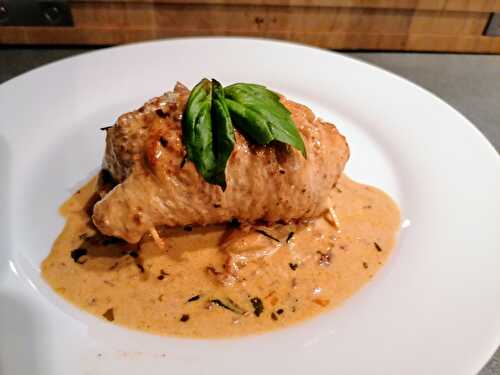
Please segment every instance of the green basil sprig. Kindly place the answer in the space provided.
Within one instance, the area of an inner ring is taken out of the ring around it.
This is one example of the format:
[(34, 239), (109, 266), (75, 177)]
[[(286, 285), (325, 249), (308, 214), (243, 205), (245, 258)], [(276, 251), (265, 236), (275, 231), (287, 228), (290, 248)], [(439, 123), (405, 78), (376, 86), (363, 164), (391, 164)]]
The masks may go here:
[(226, 187), (225, 170), (235, 142), (233, 124), (239, 129), (253, 142), (263, 145), (276, 141), (288, 144), (299, 150), (306, 157), (305, 145), (291, 117), (291, 113), (281, 103), (277, 94), (260, 85), (244, 83), (239, 83), (223, 88), (220, 83), (215, 80), (204, 79), (193, 88), (190, 94), (183, 117), (183, 139), (187, 152), (187, 158), (193, 162), (199, 172), (208, 183), (219, 185), (224, 191)]
[[(273, 92), (260, 85), (252, 84), (239, 83), (226, 87), (224, 90), (226, 95), (231, 115), (235, 114), (234, 119), (235, 125), (240, 128), (255, 142), (259, 144), (267, 144), (273, 140), (288, 144), (297, 149), (306, 157), (306, 152), (304, 143), (291, 117), (291, 114), (281, 102), (279, 96)], [(243, 113), (241, 110), (242, 106), (244, 109)]]
[(196, 166), (200, 174), (208, 181), (212, 177), (216, 162), (213, 146), (213, 136), (211, 111), (212, 105), (212, 85), (209, 80), (204, 79), (194, 87), (190, 94), (183, 117), (183, 141), (187, 150), (187, 156)]
[(213, 173), (213, 178), (206, 180), (209, 182), (221, 186), (224, 191), (226, 188), (225, 172), (227, 161), (231, 154), (234, 147), (235, 141), (234, 131), (229, 111), (226, 104), (224, 91), (222, 85), (217, 81), (213, 79), (212, 82), (213, 91), (212, 102), (212, 120), (214, 124), (213, 132), (214, 144), (214, 151), (216, 158), (216, 164)]

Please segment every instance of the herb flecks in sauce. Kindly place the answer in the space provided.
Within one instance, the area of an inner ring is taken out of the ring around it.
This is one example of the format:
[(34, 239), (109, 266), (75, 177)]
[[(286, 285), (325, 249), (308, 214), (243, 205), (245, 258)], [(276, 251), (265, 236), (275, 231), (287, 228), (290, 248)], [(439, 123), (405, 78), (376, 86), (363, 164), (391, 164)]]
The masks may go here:
[(157, 279), (161, 281), (165, 279), (166, 276), (169, 276), (169, 274), (162, 269), (161, 268), (160, 273), (157, 277)]
[(226, 302), (224, 302), (219, 299), (212, 299), (208, 302), (211, 304), (216, 305), (232, 312), (240, 315), (245, 314), (245, 311), (242, 309), (231, 300), (230, 299)]
[(280, 242), (280, 240), (263, 230), (259, 229), (258, 229), (255, 231), (274, 241), (279, 242)]
[(111, 322), (114, 321), (115, 317), (114, 316), (114, 309), (112, 308), (108, 308), (105, 313), (102, 314), (104, 318)]
[[(338, 184), (342, 194), (332, 189), (336, 212), (343, 226), (340, 233), (322, 218), (310, 222), (306, 225), (280, 223), (275, 226), (259, 227), (281, 241), (282, 246), (272, 255), (246, 262), (245, 266), (240, 268), (232, 286), (219, 282), (227, 275), (226, 264), (227, 254), (217, 248), (229, 225), (198, 227), (187, 233), (183, 227), (172, 229), (159, 228), (159, 232), (168, 245), (168, 252), (160, 250), (149, 235), (137, 245), (128, 244), (118, 239), (97, 234), (89, 223), (89, 201), (94, 193), (93, 182), (82, 188), (61, 209), (67, 220), (65, 229), (54, 244), (52, 252), (42, 264), (42, 275), (55, 291), (69, 301), (90, 313), (105, 318), (102, 313), (113, 308), (113, 323), (157, 334), (190, 337), (225, 337), (251, 334), (288, 326), (335, 307), (355, 292), (375, 274), (386, 261), (393, 247), (395, 234), (399, 228), (399, 215), (396, 207), (387, 196), (376, 189), (368, 189), (342, 176)], [(70, 253), (77, 248), (86, 248), (87, 254), (77, 259), (84, 264), (75, 263)], [(332, 264), (328, 267), (319, 265), (320, 253), (327, 254), (331, 250)], [(257, 317), (252, 303), (251, 298), (259, 298), (263, 308)], [(293, 239), (286, 245), (286, 239), (293, 230)], [(377, 251), (374, 241), (383, 246), (383, 251)], [(187, 322), (179, 321), (184, 314), (190, 317)], [(145, 272), (140, 272), (136, 260), (140, 262)], [(270, 244), (276, 246), (277, 242), (265, 239)], [(367, 204), (372, 205), (372, 209), (363, 209)], [(186, 302), (199, 295), (199, 299)], [(370, 266), (364, 269), (363, 261)]]
[(186, 303), (195, 302), (193, 301), (198, 301), (201, 297), (200, 295), (196, 295), (192, 297), (187, 300)]
[(250, 301), (253, 307), (255, 316), (259, 317), (264, 310), (264, 306), (262, 301), (261, 299), (257, 297), (254, 297), (250, 299)]
[(137, 258), (135, 263), (137, 267), (138, 268), (140, 273), (145, 273), (145, 269), (143, 265), (142, 261), (141, 261), (138, 259)]
[(292, 271), (294, 271), (298, 268), (298, 264), (296, 263), (289, 263), (289, 267), (290, 267)]

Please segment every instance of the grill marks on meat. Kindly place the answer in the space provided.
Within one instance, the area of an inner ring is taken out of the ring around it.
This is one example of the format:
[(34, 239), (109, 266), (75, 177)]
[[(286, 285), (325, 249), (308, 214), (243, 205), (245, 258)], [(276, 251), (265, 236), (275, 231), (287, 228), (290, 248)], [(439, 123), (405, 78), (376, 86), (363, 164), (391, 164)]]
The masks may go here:
[(282, 102), (292, 113), (292, 117), (305, 142), (308, 158), (304, 159), (299, 151), (280, 143), (262, 146), (249, 143), (241, 133), (236, 131), (236, 144), (227, 166), (226, 173), (228, 189), (224, 192), (217, 186), (206, 183), (191, 162), (183, 163), (185, 151), (182, 141), (181, 117), (190, 92), (182, 84), (177, 84), (173, 92), (151, 100), (140, 109), (121, 116), (115, 125), (107, 131), (106, 148), (103, 166), (117, 183), (110, 192), (102, 183), (100, 187), (102, 199), (94, 206), (93, 220), (98, 229), (105, 234), (122, 238), (131, 243), (138, 242), (150, 228), (161, 225), (172, 226), (205, 225), (225, 222), (235, 218), (242, 222), (252, 223), (258, 221), (270, 222), (298, 220), (316, 217), (326, 211), (329, 192), (339, 177), (349, 156), (349, 150), (345, 139), (334, 126), (316, 118), (307, 107), (282, 98)]

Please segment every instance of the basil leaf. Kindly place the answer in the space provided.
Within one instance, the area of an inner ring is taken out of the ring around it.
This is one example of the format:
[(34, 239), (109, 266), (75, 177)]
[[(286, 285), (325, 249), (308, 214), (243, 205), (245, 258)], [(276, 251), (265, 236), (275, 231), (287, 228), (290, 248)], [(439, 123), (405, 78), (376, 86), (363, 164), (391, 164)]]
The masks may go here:
[(234, 132), (228, 108), (225, 99), (223, 87), (219, 82), (212, 78), (212, 116), (214, 147), (214, 151), (216, 158), (216, 165), (211, 178), (206, 181), (221, 186), (223, 192), (226, 188), (226, 182), (225, 173), (227, 162), (233, 150), (235, 142)]
[(226, 98), (226, 102), (234, 124), (241, 130), (254, 142), (260, 144), (268, 144), (274, 139), (266, 121), (260, 114), (248, 108), (233, 100)]
[(186, 109), (183, 119), (183, 139), (187, 152), (187, 158), (193, 162), (201, 175), (207, 180), (212, 177), (216, 162), (213, 150), (213, 141), (211, 111), (212, 99), (212, 86), (210, 80), (204, 79), (194, 87), (187, 102)]
[[(279, 101), (280, 98), (279, 95), (268, 89), (264, 86), (255, 84), (243, 83), (238, 83), (229, 86), (224, 89), (227, 94), (232, 96), (237, 95), (238, 92), (249, 93), (253, 93), (254, 95), (263, 99), (270, 99), (274, 101)], [(289, 113), (284, 106), (283, 107), (287, 113)]]
[(251, 86), (247, 84), (234, 84), (225, 89), (225, 93), (227, 97), (245, 106), (266, 107), (266, 111), (273, 111), (283, 116), (291, 114), (279, 101), (279, 96), (263, 87), (258, 87), (257, 85)]
[(293, 121), (290, 116), (283, 117), (279, 116), (271, 111), (264, 111), (262, 108), (257, 110), (261, 111), (260, 112), (266, 119), (269, 123), (269, 126), (275, 140), (288, 144), (299, 150), (306, 159), (306, 152), (304, 143), (300, 134)]
[(189, 96), (183, 118), (183, 140), (187, 153), (187, 158), (194, 163), (198, 171), (208, 183), (219, 185), (223, 190), (227, 189), (225, 172), (229, 158), (234, 148), (235, 142), (233, 123), (252, 141), (258, 144), (268, 144), (273, 141), (277, 141), (289, 144), (299, 150), (306, 158), (306, 151), (302, 138), (293, 121), (290, 113), (280, 101), (280, 96), (261, 85), (254, 84), (238, 83), (225, 88), (216, 80), (203, 79), (194, 87)]
[[(263, 86), (253, 84), (239, 83), (224, 88), (226, 96), (229, 110), (237, 127), (241, 127), (250, 137), (254, 142), (261, 144), (266, 144), (273, 140), (276, 140), (290, 145), (297, 149), (306, 157), (306, 152), (304, 143), (301, 136), (292, 119), (290, 113), (279, 100), (279, 95), (267, 89)], [(261, 135), (265, 133), (271, 134), (272, 139), (267, 136), (256, 137), (255, 134)]]

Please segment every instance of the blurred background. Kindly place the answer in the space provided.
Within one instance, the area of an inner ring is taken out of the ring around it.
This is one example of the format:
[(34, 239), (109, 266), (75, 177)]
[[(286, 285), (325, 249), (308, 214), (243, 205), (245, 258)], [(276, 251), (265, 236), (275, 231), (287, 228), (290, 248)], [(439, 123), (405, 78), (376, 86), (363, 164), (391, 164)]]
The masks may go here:
[(126, 43), (185, 36), (240, 36), (272, 38), (298, 42), (344, 52), (401, 75), (421, 85), (441, 97), (468, 117), (499, 151), (500, 143), (500, 0), (55, 0), (0, 0), (0, 83), (48, 62), (95, 49)]
[(489, 53), (500, 53), (500, 25), (500, 1), (494, 0), (63, 0), (55, 1), (33, 0), (0, 0), (0, 43), (20, 45), (82, 45), (103, 46), (169, 37), (212, 35), (230, 35), (268, 37), (300, 42), (327, 48), (347, 50), (378, 50)]

